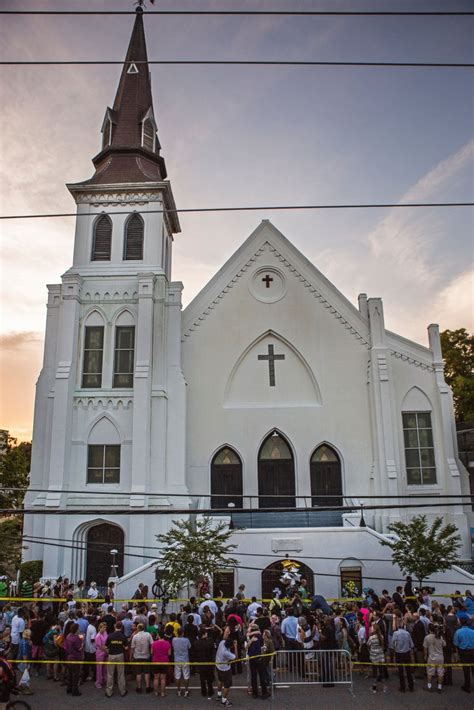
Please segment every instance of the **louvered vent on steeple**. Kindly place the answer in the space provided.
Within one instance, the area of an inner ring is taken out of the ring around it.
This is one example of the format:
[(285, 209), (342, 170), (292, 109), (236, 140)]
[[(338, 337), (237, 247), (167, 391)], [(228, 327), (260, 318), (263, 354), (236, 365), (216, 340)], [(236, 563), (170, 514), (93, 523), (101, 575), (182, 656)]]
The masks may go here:
[(126, 224), (125, 236), (124, 255), (124, 260), (143, 260), (144, 225), (142, 218), (138, 214), (133, 214)]
[(110, 261), (111, 257), (112, 231), (112, 223), (110, 219), (107, 215), (103, 215), (95, 222), (91, 261), (104, 260)]

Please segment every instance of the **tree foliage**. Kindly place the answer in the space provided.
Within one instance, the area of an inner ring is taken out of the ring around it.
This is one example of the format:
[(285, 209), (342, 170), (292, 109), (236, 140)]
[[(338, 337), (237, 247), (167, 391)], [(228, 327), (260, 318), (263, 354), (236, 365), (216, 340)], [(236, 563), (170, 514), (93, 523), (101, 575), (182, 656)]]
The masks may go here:
[(410, 574), (417, 578), (420, 586), (426, 578), (433, 574), (449, 570), (458, 560), (457, 550), (461, 545), (461, 539), (454, 524), (450, 523), (443, 525), (443, 517), (437, 516), (430, 528), (425, 515), (415, 516), (409, 523), (396, 522), (389, 525), (388, 530), (398, 536), (398, 541), (381, 541), (381, 545), (391, 547), (392, 551), (392, 564), (398, 565), (403, 574)]
[(15, 491), (1, 490), (9, 487), (18, 488), (26, 488), (28, 485), (28, 481), (31, 459), (31, 442), (21, 442), (18, 444), (15, 438), (8, 436), (5, 455), (0, 459), (0, 507), (11, 508), (16, 508), (21, 507), (25, 492), (23, 491)]
[(0, 522), (0, 575), (7, 575), (10, 579), (14, 579), (21, 562), (22, 536), (22, 525), (19, 517), (11, 517)]
[(237, 547), (229, 542), (232, 532), (224, 522), (217, 523), (212, 517), (205, 517), (196, 521), (190, 520), (173, 521), (173, 527), (165, 534), (157, 535), (157, 539), (162, 547), (160, 554), (161, 561), (159, 566), (166, 571), (166, 581), (169, 591), (174, 594), (191, 582), (197, 589), (200, 580), (204, 577), (212, 578), (213, 574), (223, 568), (235, 567), (238, 561), (228, 555)]
[(469, 335), (465, 328), (454, 330), (445, 330), (440, 334), (442, 351), (445, 362), (445, 377), (446, 381), (453, 391), (453, 395), (456, 419), (463, 422), (474, 422), (474, 335)]

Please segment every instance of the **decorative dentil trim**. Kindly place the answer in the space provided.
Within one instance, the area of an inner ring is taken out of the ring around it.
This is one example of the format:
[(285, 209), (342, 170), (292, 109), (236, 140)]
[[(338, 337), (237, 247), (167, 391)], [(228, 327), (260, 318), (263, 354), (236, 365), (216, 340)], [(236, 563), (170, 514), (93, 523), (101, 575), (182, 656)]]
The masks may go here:
[(153, 190), (124, 190), (97, 192), (87, 191), (75, 193), (76, 204), (90, 204), (93, 206), (116, 206), (130, 204), (145, 204), (158, 201), (157, 196), (163, 189), (157, 189)]
[(73, 405), (75, 409), (91, 410), (95, 411), (100, 410), (117, 410), (121, 409), (126, 410), (132, 409), (133, 405), (133, 398), (116, 396), (117, 397), (89, 396), (85, 396), (83, 397), (74, 397), (74, 401)]
[(435, 372), (435, 368), (431, 365), (420, 361), (407, 355), (394, 350), (390, 350), (390, 355), (398, 359), (401, 359), (402, 361), (426, 371)]
[(370, 344), (363, 335), (358, 332), (322, 295), (279, 251), (267, 240), (253, 255), (207, 307), (203, 312), (183, 334), (185, 338), (190, 336), (193, 331), (205, 320), (240, 278), (265, 251), (267, 246), (269, 249), (285, 268), (308, 289), (310, 294), (322, 303), (337, 320), (358, 340), (369, 349)]

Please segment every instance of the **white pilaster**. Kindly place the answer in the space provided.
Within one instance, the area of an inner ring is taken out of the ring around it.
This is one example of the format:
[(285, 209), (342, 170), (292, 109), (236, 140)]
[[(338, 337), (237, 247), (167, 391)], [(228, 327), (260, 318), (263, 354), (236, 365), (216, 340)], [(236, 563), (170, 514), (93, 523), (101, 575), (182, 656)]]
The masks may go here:
[[(397, 449), (395, 432), (396, 426), (392, 411), (393, 402), (390, 363), (390, 352), (387, 344), (384, 320), (383, 304), (381, 298), (369, 298), (368, 303), (368, 311), (371, 340), (370, 358), (371, 362), (371, 403), (373, 407), (374, 416), (375, 436), (379, 475), (379, 483), (378, 487), (382, 495), (398, 495), (398, 479), (397, 462), (399, 458)], [(393, 519), (399, 519), (399, 513), (398, 509), (393, 509), (388, 516), (381, 515), (384, 527)]]

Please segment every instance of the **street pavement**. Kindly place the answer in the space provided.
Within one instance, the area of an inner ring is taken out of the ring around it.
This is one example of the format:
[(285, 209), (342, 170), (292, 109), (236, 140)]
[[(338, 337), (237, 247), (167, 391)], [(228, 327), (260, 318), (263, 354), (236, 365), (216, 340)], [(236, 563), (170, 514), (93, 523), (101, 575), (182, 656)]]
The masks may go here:
[[(388, 683), (388, 694), (380, 691), (375, 694), (371, 693), (371, 681), (355, 673), (354, 678), (354, 692), (352, 696), (347, 687), (324, 688), (312, 685), (276, 687), (273, 700), (255, 700), (247, 695), (246, 689), (242, 687), (232, 687), (230, 698), (235, 708), (267, 707), (272, 710), (279, 710), (315, 708), (319, 710), (384, 710), (474, 710), (474, 692), (469, 695), (461, 690), (463, 674), (458, 669), (454, 673), (454, 686), (445, 688), (441, 694), (424, 691), (422, 680), (416, 681), (415, 692), (399, 693), (396, 671), (391, 672), (391, 677)], [(113, 710), (139, 710), (152, 707), (173, 708), (219, 708), (217, 702), (202, 697), (193, 676), (191, 680), (191, 690), (189, 698), (177, 697), (175, 687), (169, 688), (166, 699), (157, 698), (153, 695), (136, 694), (134, 680), (127, 681), (128, 694), (122, 699), (115, 688), (113, 698), (106, 698), (103, 690), (96, 689), (91, 680), (80, 686), (81, 697), (72, 697), (66, 694), (66, 689), (58, 684), (32, 675), (31, 687), (35, 694), (24, 698), (31, 706), (32, 710), (58, 710), (58, 707), (91, 710), (106, 708)]]

